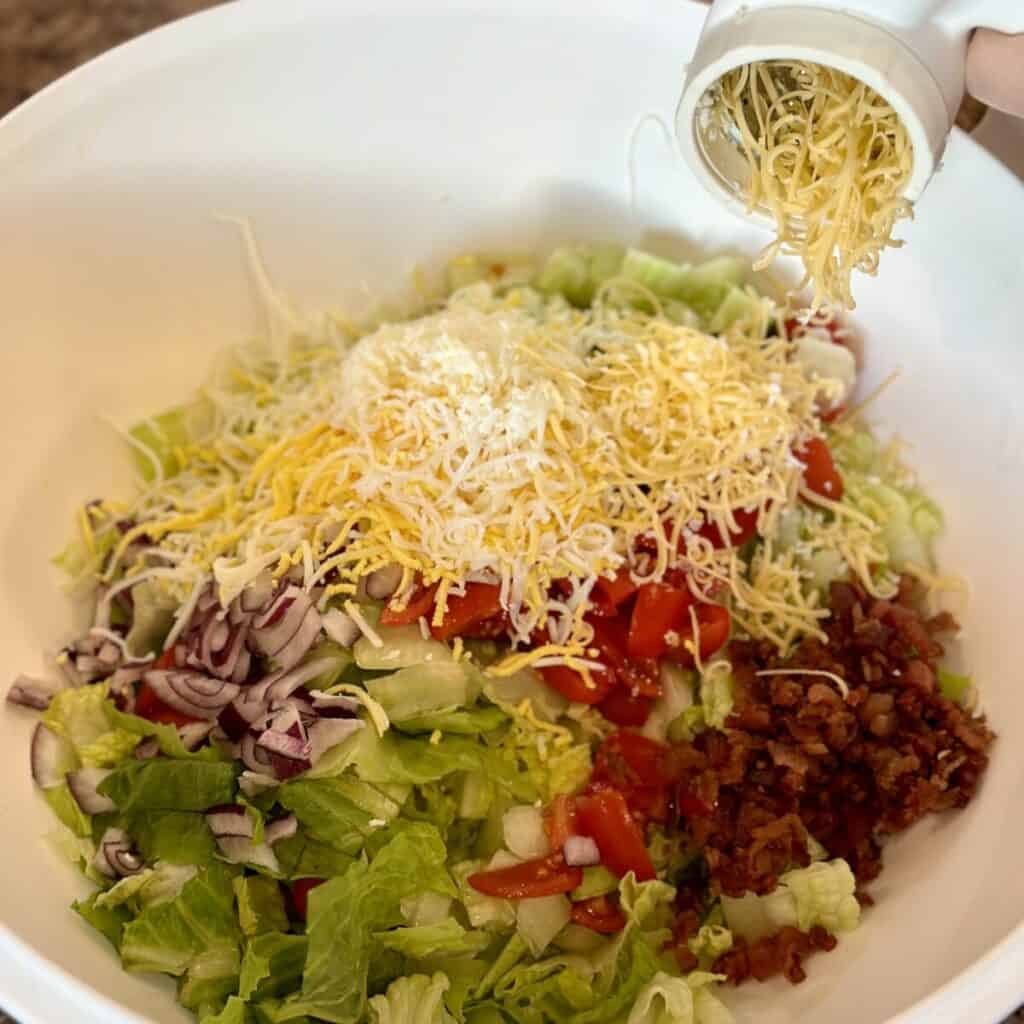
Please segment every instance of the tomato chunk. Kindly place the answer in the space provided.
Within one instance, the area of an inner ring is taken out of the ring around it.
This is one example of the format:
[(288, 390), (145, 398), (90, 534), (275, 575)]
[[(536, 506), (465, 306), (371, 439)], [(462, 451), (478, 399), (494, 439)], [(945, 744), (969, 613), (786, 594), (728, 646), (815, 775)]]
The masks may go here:
[(656, 873), (645, 845), (641, 830), (631, 815), (623, 795), (614, 789), (606, 788), (578, 800), (578, 821), (582, 833), (594, 839), (601, 853), (602, 862), (612, 871), (620, 876), (633, 872), (639, 882), (655, 879)]
[[(758, 510), (749, 511), (741, 508), (733, 511), (733, 515), (738, 529), (729, 531), (728, 543), (733, 547), (740, 547), (755, 536), (757, 532)], [(710, 542), (715, 549), (720, 549), (728, 546), (718, 526), (712, 522), (707, 522), (701, 528), (698, 533)]]
[(597, 751), (592, 777), (599, 782), (609, 782), (617, 788), (638, 786), (649, 787), (663, 787), (676, 782), (679, 773), (674, 761), (672, 747), (627, 729), (622, 729), (609, 736)]
[(583, 674), (567, 666), (556, 666), (543, 667), (539, 671), (546, 684), (571, 701), (588, 705), (600, 703), (614, 686), (614, 678), (608, 670), (590, 669), (590, 675), (593, 685), (589, 685)]
[(643, 696), (638, 693), (634, 694), (631, 690), (622, 686), (617, 686), (598, 704), (598, 709), (606, 719), (617, 725), (640, 727), (646, 722), (654, 703), (652, 698)]
[(489, 871), (474, 873), (468, 877), (469, 884), (479, 892), (490, 896), (507, 899), (524, 899), (569, 893), (582, 883), (583, 869), (566, 865), (560, 853), (551, 856)]
[(502, 611), (499, 586), (485, 583), (468, 583), (463, 595), (448, 595), (447, 606), (440, 626), (431, 626), (431, 632), (435, 639), (448, 640), (465, 633), (473, 627), (497, 615)]
[(155, 723), (181, 726), (193, 723), (200, 720), (183, 713), (163, 702), (147, 684), (143, 682), (136, 695), (134, 714)]
[(383, 608), (380, 618), (380, 624), (386, 626), (396, 626), (412, 624), (424, 616), (431, 616), (434, 605), (437, 583), (426, 587), (421, 584), (417, 584), (409, 600), (404, 607), (395, 607), (393, 601)]
[(650, 583), (639, 589), (631, 617), (626, 650), (629, 655), (635, 657), (657, 657), (669, 651), (671, 635), (687, 622), (687, 612), (694, 599), (688, 588), (672, 586), (666, 583)]
[(622, 930), (626, 924), (626, 919), (620, 908), (606, 896), (599, 896), (572, 904), (572, 922), (601, 934), (613, 934)]
[(656, 658), (632, 657), (627, 654), (629, 627), (628, 621), (623, 617), (587, 619), (594, 631), (592, 645), (598, 652), (598, 659), (608, 667), (615, 681), (634, 693), (646, 697), (657, 698), (661, 693), (659, 670)]
[(840, 501), (844, 493), (844, 485), (841, 475), (836, 467), (830, 450), (825, 441), (819, 438), (812, 438), (795, 448), (794, 454), (805, 466), (803, 474), (805, 484), (810, 491), (823, 497), (835, 501)]
[(544, 820), (545, 829), (551, 848), (555, 851), (561, 851), (568, 838), (576, 833), (576, 809), (574, 799), (567, 795), (561, 794), (556, 796), (547, 810)]
[(310, 877), (295, 880), (291, 886), (292, 900), (298, 917), (303, 921), (307, 921), (308, 907), (308, 895), (311, 890), (323, 884), (327, 880), (323, 878)]
[[(722, 606), (708, 603), (699, 603), (694, 610), (699, 640), (696, 644), (702, 660), (710, 657), (724, 646), (728, 641), (731, 625), (731, 618), (727, 608)], [(668, 655), (671, 659), (692, 668), (696, 660), (686, 643), (695, 644), (692, 620), (680, 631), (680, 644)]]
[(164, 670), (176, 667), (176, 659), (175, 648), (171, 647), (161, 653), (152, 666), (154, 670)]
[(627, 567), (619, 570), (614, 578), (599, 577), (591, 593), (591, 602), (593, 614), (605, 616), (614, 616), (620, 607), (628, 601), (636, 592), (638, 588), (631, 578), (631, 573)]

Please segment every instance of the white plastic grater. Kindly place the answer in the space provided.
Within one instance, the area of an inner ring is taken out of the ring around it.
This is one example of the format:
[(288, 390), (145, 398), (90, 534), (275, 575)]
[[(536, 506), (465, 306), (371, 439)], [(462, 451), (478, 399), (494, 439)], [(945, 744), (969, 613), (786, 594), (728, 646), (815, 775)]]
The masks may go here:
[(732, 140), (717, 132), (708, 132), (700, 113), (702, 96), (722, 75), (743, 64), (772, 59), (798, 59), (835, 67), (865, 82), (889, 102), (907, 128), (914, 152), (914, 167), (905, 194), (912, 201), (920, 196), (939, 164), (964, 94), (966, 51), (971, 32), (980, 26), (1008, 33), (1024, 33), (1024, 0), (844, 0), (840, 7), (815, 0), (716, 0), (710, 11), (688, 70), (676, 117), (676, 132), (683, 155), (705, 188), (733, 211), (771, 223), (766, 210), (749, 212), (740, 188), (746, 176), (746, 162)]

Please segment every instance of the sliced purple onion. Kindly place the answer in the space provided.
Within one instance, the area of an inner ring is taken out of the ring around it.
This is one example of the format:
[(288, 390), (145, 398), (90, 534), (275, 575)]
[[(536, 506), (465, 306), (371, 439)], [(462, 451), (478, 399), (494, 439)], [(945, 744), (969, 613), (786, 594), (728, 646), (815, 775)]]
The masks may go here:
[(231, 863), (252, 865), (263, 868), (275, 874), (280, 872), (280, 864), (267, 842), (256, 844), (249, 838), (238, 836), (226, 836), (217, 839), (218, 846), (225, 859)]
[(349, 615), (337, 608), (333, 608), (322, 614), (322, 626), (328, 637), (336, 643), (345, 648), (351, 648), (361, 635), (361, 631), (358, 625)]
[(144, 681), (164, 703), (191, 717), (212, 720), (217, 718), (221, 710), (239, 695), (240, 688), (235, 684), (193, 672), (173, 670), (151, 670), (144, 674)]
[(144, 865), (144, 860), (134, 849), (131, 838), (123, 830), (116, 828), (108, 828), (100, 841), (93, 863), (97, 871), (111, 878), (120, 878), (139, 873)]
[(40, 721), (33, 731), (30, 749), (31, 772), (33, 779), (40, 788), (47, 789), (57, 786), (64, 782), (67, 770), (74, 766), (75, 760), (74, 748), (69, 741), (53, 732)]
[(265, 706), (259, 701), (247, 701), (241, 696), (224, 707), (218, 716), (217, 722), (231, 741), (239, 742), (249, 729), (259, 718), (265, 714)]
[(311, 768), (310, 754), (311, 748), (309, 743), (296, 736), (267, 729), (262, 733), (257, 741), (257, 747), (267, 751), (274, 776), (283, 781), (295, 776)]
[(252, 614), (266, 609), (274, 598), (277, 587), (270, 573), (265, 572), (258, 576), (246, 586), (237, 600), (238, 606), (242, 612)]
[(589, 837), (575, 835), (569, 837), (565, 842), (563, 849), (565, 860), (569, 866), (580, 867), (593, 866), (599, 864), (601, 859), (599, 848), (594, 840)]
[(314, 660), (288, 671), (279, 671), (254, 684), (243, 692), (242, 699), (250, 703), (270, 704), (285, 700), (301, 687), (335, 669), (339, 664), (339, 658), (326, 656)]
[(324, 717), (334, 717), (353, 716), (357, 715), (361, 707), (360, 703), (356, 698), (342, 694), (328, 694), (318, 690), (313, 690), (310, 695), (313, 700), (313, 708)]
[(354, 718), (324, 718), (311, 725), (308, 731), (309, 757), (311, 764), (315, 765), (323, 754), (341, 743), (365, 725), (361, 720)]
[(271, 846), (278, 841), (292, 837), (297, 833), (298, 822), (294, 814), (290, 814), (265, 825), (264, 838), (266, 843)]
[(154, 737), (148, 737), (137, 745), (134, 751), (134, 757), (139, 760), (147, 760), (160, 755), (161, 749), (158, 740)]
[(244, 794), (251, 799), (278, 786), (280, 782), (274, 776), (246, 769), (241, 774), (238, 781), (239, 787)]
[(118, 665), (121, 659), (121, 650), (117, 645), (108, 640), (100, 648), (96, 656), (97, 660), (100, 664), (109, 668), (113, 668)]
[(240, 759), (250, 771), (262, 775), (269, 775), (276, 776), (269, 751), (257, 744), (260, 734), (251, 730), (240, 740)]
[(244, 808), (239, 805), (225, 805), (206, 811), (205, 818), (214, 836), (218, 839), (230, 837), (242, 837), (251, 839), (254, 833), (254, 828), (252, 820)]
[(14, 681), (7, 692), (6, 703), (42, 711), (48, 708), (54, 694), (52, 687), (44, 681), (38, 680), (21, 674)]
[(399, 587), (403, 576), (403, 568), (395, 562), (368, 574), (365, 579), (365, 589), (368, 596), (374, 600), (385, 600), (391, 597)]
[(321, 619), (309, 596), (294, 585), (289, 585), (272, 603), (269, 608), (254, 619), (250, 635), (250, 647), (257, 652), (276, 661), (280, 668), (286, 671), (296, 665), (308, 651), (321, 631)]
[(66, 779), (71, 794), (82, 811), (89, 815), (114, 812), (117, 808), (113, 800), (98, 793), (98, 785), (112, 773), (109, 769), (86, 767), (67, 773)]
[(215, 726), (215, 722), (208, 721), (202, 722), (188, 723), (179, 727), (178, 732), (184, 747), (190, 751), (194, 751), (208, 739)]

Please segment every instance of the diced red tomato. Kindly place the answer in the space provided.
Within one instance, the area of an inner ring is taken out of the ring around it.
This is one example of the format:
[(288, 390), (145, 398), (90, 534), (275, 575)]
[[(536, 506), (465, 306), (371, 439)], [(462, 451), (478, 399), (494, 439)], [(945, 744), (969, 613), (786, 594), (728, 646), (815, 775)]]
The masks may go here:
[(574, 903), (572, 907), (572, 922), (601, 934), (613, 934), (622, 930), (626, 924), (626, 919), (620, 908), (606, 896), (600, 896)]
[(659, 657), (670, 649), (670, 634), (679, 630), (688, 620), (688, 610), (694, 599), (688, 588), (661, 583), (649, 583), (639, 589), (631, 617), (626, 650), (631, 657)]
[(302, 921), (306, 921), (308, 912), (308, 895), (311, 890), (323, 884), (327, 879), (311, 877), (298, 879), (292, 883), (291, 888), (292, 900), (297, 914)]
[(616, 788), (637, 787), (664, 787), (677, 782), (678, 771), (674, 762), (672, 748), (664, 744), (627, 729), (621, 729), (607, 738), (599, 748), (595, 757), (593, 775), (594, 781), (612, 783)]
[(143, 683), (137, 692), (134, 710), (134, 714), (155, 723), (181, 726), (196, 722), (198, 719), (191, 717), (164, 703), (147, 684)]
[(656, 873), (645, 845), (642, 832), (630, 813), (624, 796), (615, 789), (605, 788), (577, 800), (579, 826), (581, 833), (594, 839), (600, 851), (603, 864), (621, 877), (632, 871), (639, 882), (655, 879)]
[(435, 639), (447, 641), (459, 635), (464, 635), (475, 626), (501, 613), (500, 587), (494, 584), (480, 583), (467, 583), (463, 595), (449, 595), (445, 612), (440, 626), (430, 628)]
[(546, 684), (570, 701), (590, 705), (600, 703), (607, 695), (614, 685), (614, 677), (608, 670), (590, 669), (590, 677), (593, 685), (589, 685), (583, 674), (567, 666), (556, 666), (543, 667), (539, 671)]
[(543, 858), (489, 871), (474, 873), (468, 877), (469, 884), (479, 892), (489, 896), (507, 899), (524, 899), (569, 893), (581, 884), (583, 875), (582, 868), (566, 866), (561, 853)]
[(608, 666), (614, 677), (615, 681), (630, 691), (645, 697), (656, 698), (661, 694), (658, 664), (656, 658), (632, 657), (627, 654), (629, 627), (626, 619), (622, 617), (588, 620), (594, 630), (592, 645), (599, 653), (597, 659)]
[[(733, 511), (733, 516), (739, 529), (729, 531), (729, 541), (732, 547), (740, 547), (755, 536), (757, 531), (758, 510), (748, 511), (741, 508)], [(697, 533), (709, 541), (716, 550), (727, 546), (719, 527), (714, 522), (706, 522)]]
[(164, 670), (176, 667), (176, 656), (174, 646), (162, 652), (153, 665), (153, 670)]
[(823, 497), (839, 502), (845, 492), (842, 478), (836, 467), (828, 446), (825, 441), (819, 438), (811, 438), (796, 448), (794, 454), (805, 466), (803, 475), (805, 484), (809, 490)]
[(654, 702), (651, 698), (635, 694), (628, 688), (618, 685), (598, 704), (598, 709), (606, 719), (619, 726), (642, 726), (647, 720)]
[(562, 850), (567, 839), (576, 833), (576, 808), (574, 798), (562, 793), (554, 799), (547, 810), (544, 819), (545, 828), (551, 848), (556, 851)]
[(421, 584), (417, 584), (412, 595), (404, 607), (394, 607), (391, 602), (383, 609), (379, 621), (382, 626), (396, 626), (412, 624), (424, 616), (430, 617), (433, 610), (437, 588), (437, 583), (426, 587)]
[(631, 578), (631, 573), (627, 567), (619, 570), (613, 579), (599, 577), (591, 593), (592, 614), (602, 616), (613, 616), (617, 614), (619, 608), (629, 600), (636, 592), (638, 588)]
[[(694, 612), (696, 618), (699, 639), (698, 648), (702, 660), (710, 657), (724, 646), (728, 641), (731, 625), (731, 618), (727, 608), (722, 606), (703, 602), (696, 605)], [(695, 660), (686, 643), (694, 644), (694, 630), (692, 620), (679, 630), (680, 642), (668, 655), (672, 660), (691, 667), (695, 664)]]

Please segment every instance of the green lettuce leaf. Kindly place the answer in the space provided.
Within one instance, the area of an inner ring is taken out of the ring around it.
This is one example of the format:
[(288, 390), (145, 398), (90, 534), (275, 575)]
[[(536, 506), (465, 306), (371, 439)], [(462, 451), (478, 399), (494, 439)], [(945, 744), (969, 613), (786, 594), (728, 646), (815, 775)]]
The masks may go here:
[(286, 931), (289, 925), (281, 888), (275, 880), (257, 875), (235, 877), (233, 884), (237, 903), (240, 927), (247, 937), (252, 938), (265, 932)]
[(439, 661), (402, 668), (393, 674), (366, 681), (366, 688), (370, 695), (381, 704), (391, 721), (395, 723), (428, 715), (444, 714), (473, 704), (481, 690), (480, 670), (465, 662)]
[(280, 998), (297, 990), (300, 984), (308, 949), (308, 938), (302, 935), (284, 934), (278, 931), (271, 931), (256, 936), (247, 943), (242, 962), (239, 984), (239, 996), (246, 1000), (257, 999)]
[(230, 996), (222, 1010), (218, 1013), (205, 1015), (200, 1018), (200, 1024), (253, 1024), (254, 1017), (245, 1001), (235, 996)]
[(184, 761), (160, 758), (150, 760), (125, 762), (117, 767), (99, 786), (99, 792), (111, 798), (121, 811), (204, 811), (211, 807), (232, 802), (235, 794), (236, 765), (222, 762)]
[(445, 974), (437, 973), (430, 977), (421, 974), (398, 978), (390, 984), (385, 994), (373, 997), (368, 1004), (370, 1024), (456, 1024), (455, 1018), (448, 1012), (443, 997), (451, 985)]
[(438, 957), (453, 957), (474, 955), (487, 948), (493, 939), (483, 932), (465, 929), (452, 918), (439, 923), (399, 928), (374, 934), (375, 939), (384, 948), (396, 951), (407, 957), (420, 960)]
[(274, 852), (278, 860), (281, 877), (288, 879), (294, 879), (311, 877), (328, 878), (344, 874), (354, 861), (353, 855), (343, 853), (329, 844), (313, 838), (304, 828), (300, 828), (296, 835), (287, 839), (281, 840), (274, 844)]
[(121, 947), (124, 929), (132, 919), (132, 914), (125, 906), (103, 907), (96, 905), (101, 893), (95, 893), (87, 899), (74, 902), (71, 908), (85, 921), (108, 940), (118, 951)]
[(628, 1017), (627, 1024), (731, 1024), (733, 1018), (729, 1012), (710, 990), (722, 977), (702, 972), (695, 972), (686, 977), (675, 977), (659, 971), (640, 993)]
[(355, 1024), (365, 1012), (371, 951), (374, 946), (373, 933), (402, 923), (401, 901), (426, 890), (455, 896), (455, 888), (445, 868), (446, 849), (438, 832), (428, 825), (416, 824), (395, 837), (369, 864), (357, 862), (342, 877), (331, 880), (310, 892), (308, 920), (309, 949), (300, 997), (292, 1001), (288, 1013), (307, 1014), (338, 1024)]
[(96, 897), (96, 906), (103, 909), (109, 909), (126, 904), (137, 912), (148, 907), (168, 902), (176, 898), (184, 887), (198, 873), (195, 867), (158, 863), (152, 868), (147, 868), (137, 874), (122, 879)]
[(92, 829), (91, 818), (83, 812), (71, 793), (66, 782), (43, 790), (42, 794), (53, 812), (63, 825), (67, 827), (75, 836), (86, 838), (92, 836)]
[(159, 860), (181, 865), (204, 865), (214, 858), (217, 852), (216, 843), (202, 813), (189, 811), (157, 811), (140, 809), (123, 816), (124, 827), (135, 840), (137, 845), (147, 862), (152, 863)]
[(352, 802), (350, 788), (342, 778), (300, 779), (291, 782), (279, 789), (279, 803), (294, 814), (310, 836), (329, 845), (340, 852), (351, 856), (357, 854), (376, 827), (370, 823), (375, 820), (373, 815)]

